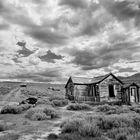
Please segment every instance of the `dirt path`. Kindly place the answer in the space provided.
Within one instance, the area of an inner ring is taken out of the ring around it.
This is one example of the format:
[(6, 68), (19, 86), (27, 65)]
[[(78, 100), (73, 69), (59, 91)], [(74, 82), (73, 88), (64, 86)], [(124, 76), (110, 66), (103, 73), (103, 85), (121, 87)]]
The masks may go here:
[(44, 138), (45, 138), (50, 134), (52, 133), (59, 134), (61, 133), (61, 130), (60, 125), (62, 122), (70, 117), (75, 114), (79, 112), (69, 111), (65, 108), (67, 108), (67, 106), (64, 107), (62, 107), (58, 108), (58, 112), (59, 110), (61, 114), (61, 116), (58, 120), (54, 121), (54, 125), (53, 123), (52, 127), (50, 127), (50, 131), (48, 131), (41, 135), (41, 139), (36, 139), (39, 140), (44, 140)]
[(48, 126), (46, 131), (41, 131), (41, 129), (38, 133), (34, 134), (31, 134), (22, 136), (19, 140), (46, 140), (47, 136), (52, 133), (59, 134), (61, 133), (61, 130), (60, 125), (64, 120), (69, 118), (70, 117), (74, 114), (77, 114), (73, 111), (69, 111), (65, 108), (67, 107), (60, 107), (56, 109), (60, 112), (61, 115), (60, 118), (52, 120), (49, 121), (51, 122), (49, 126)]
[(19, 94), (20, 90), (19, 88), (16, 88), (12, 90), (8, 93), (8, 95), (4, 97), (3, 101), (5, 101), (10, 102), (14, 97), (15, 99), (16, 94)]

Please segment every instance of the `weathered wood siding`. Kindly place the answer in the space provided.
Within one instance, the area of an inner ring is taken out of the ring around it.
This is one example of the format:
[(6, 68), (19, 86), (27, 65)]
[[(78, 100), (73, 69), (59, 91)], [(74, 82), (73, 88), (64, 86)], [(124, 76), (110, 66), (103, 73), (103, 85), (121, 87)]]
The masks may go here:
[(73, 100), (74, 98), (74, 85), (71, 79), (67, 85), (66, 90), (66, 98), (70, 99), (68, 100)]
[(77, 101), (93, 101), (94, 99), (94, 86), (92, 85), (74, 85), (74, 96)]
[[(116, 99), (116, 101), (121, 98), (121, 83), (112, 76), (111, 75), (108, 77), (99, 84), (99, 91), (100, 97), (100, 101), (104, 101), (108, 100), (115, 101)], [(109, 87), (108, 87), (110, 84), (113, 85), (115, 98), (113, 99), (114, 98), (109, 98)]]
[[(136, 103), (140, 102), (140, 89), (136, 86), (131, 86), (127, 88), (124, 90), (123, 97), (124, 95), (123, 100), (125, 103)], [(133, 94), (132, 92), (131, 94), (131, 89), (134, 88), (135, 89)]]

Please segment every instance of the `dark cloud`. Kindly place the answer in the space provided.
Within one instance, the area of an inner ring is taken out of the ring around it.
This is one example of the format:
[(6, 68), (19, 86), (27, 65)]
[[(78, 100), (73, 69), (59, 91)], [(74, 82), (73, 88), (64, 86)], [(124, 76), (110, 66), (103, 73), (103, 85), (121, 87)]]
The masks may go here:
[(53, 31), (49, 28), (47, 28), (43, 26), (36, 26), (35, 28), (31, 28), (25, 31), (25, 33), (36, 39), (45, 43), (52, 44), (58, 44), (62, 45), (60, 44), (65, 44), (67, 39), (66, 35), (63, 34), (59, 32), (55, 31)]
[(46, 2), (46, 0), (30, 0), (34, 3), (39, 4), (45, 4)]
[(99, 4), (93, 3), (89, 3), (89, 7), (85, 10), (81, 10), (77, 15), (78, 15), (77, 19), (79, 22), (78, 26), (80, 26), (80, 28), (78, 32), (75, 34), (78, 36), (82, 36), (86, 35), (91, 36), (95, 35), (94, 36), (103, 31), (105, 27), (108, 23), (112, 21), (112, 17), (108, 14), (107, 13), (105, 10), (101, 9), (101, 6)]
[(0, 24), (0, 30), (6, 30), (10, 28), (10, 25), (5, 23), (6, 24)]
[(52, 44), (65, 44), (67, 40), (67, 36), (61, 32), (55, 29), (56, 30), (52, 30), (57, 27), (58, 22), (56, 21), (57, 22), (46, 21), (48, 22), (43, 21), (42, 25), (40, 25), (40, 26), (33, 22), (32, 18), (30, 18), (27, 11), (21, 7), (14, 7), (13, 5), (7, 4), (3, 2), (0, 2), (0, 8), (1, 6), (0, 13), (1, 14), (0, 16), (2, 17), (9, 22), (13, 24), (15, 24), (19, 25), (23, 27), (23, 32), (27, 35), (28, 35), (33, 38), (39, 40), (37, 41), (42, 41), (43, 43)]
[(75, 9), (79, 8), (83, 8), (81, 9), (86, 8), (87, 8), (88, 4), (86, 1), (87, 0), (61, 0), (59, 4), (62, 5), (70, 6), (71, 7)]
[(63, 56), (62, 55), (58, 55), (53, 52), (50, 50), (49, 49), (45, 55), (39, 57), (42, 61), (51, 62), (51, 63), (55, 63), (55, 60), (59, 60), (63, 59)]
[(80, 31), (76, 34), (79, 36), (87, 35), (90, 36), (96, 35), (101, 32), (101, 31), (110, 20), (104, 15), (104, 18), (101, 14), (101, 18), (92, 18), (86, 19), (86, 17), (83, 25), (80, 29)]
[(52, 82), (54, 80), (59, 79), (61, 74), (59, 72), (57, 68), (54, 70), (55, 69), (50, 69), (40, 72), (29, 72), (23, 71), (22, 74), (20, 74), (16, 73), (18, 74), (14, 73), (14, 74), (9, 76), (8, 78), (12, 79), (27, 80), (31, 80), (39, 82)]
[[(21, 41), (17, 42), (17, 45), (21, 47), (20, 50), (17, 51), (18, 55), (22, 55), (23, 57), (27, 57), (35, 52), (33, 51), (32, 51), (27, 48), (26, 47), (26, 42), (19, 42)], [(15, 61), (17, 60), (15, 59), (14, 59)]]
[(29, 18), (29, 16), (27, 12), (28, 11), (23, 10), (23, 8), (21, 7), (15, 7), (15, 6), (10, 4), (5, 1), (0, 1), (0, 16), (2, 17), (9, 22), (11, 22), (11, 23), (20, 25), (24, 27), (31, 27), (35, 25), (31, 18)]
[(140, 48), (131, 42), (119, 42), (115, 44), (113, 44), (110, 46), (102, 45), (104, 46), (98, 46), (98, 48), (94, 49), (94, 50), (86, 48), (87, 49), (81, 50), (74, 48), (69, 51), (69, 54), (75, 58), (70, 62), (75, 64), (80, 67), (84, 70), (88, 70), (101, 68), (106, 67), (113, 64), (113, 63), (117, 62), (121, 59), (131, 60), (132, 58), (132, 52), (138, 51), (139, 49)]
[(59, 69), (58, 71), (54, 69), (53, 71), (53, 69), (51, 70), (47, 69), (49, 70), (47, 70), (38, 74), (41, 76), (46, 77), (59, 77), (60, 75)]
[(131, 19), (134, 19), (135, 20), (135, 24), (138, 25), (140, 20), (140, 3), (136, 2), (138, 1), (132, 0), (125, 0), (121, 1), (117, 0), (119, 1), (111, 0), (99, 0), (101, 5), (112, 15), (118, 19), (118, 20), (123, 21)]

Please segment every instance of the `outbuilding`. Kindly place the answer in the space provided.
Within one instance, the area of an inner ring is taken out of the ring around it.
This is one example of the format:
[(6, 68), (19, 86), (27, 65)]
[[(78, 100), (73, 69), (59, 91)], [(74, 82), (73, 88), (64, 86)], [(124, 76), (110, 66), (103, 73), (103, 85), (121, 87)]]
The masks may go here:
[(110, 73), (109, 74), (97, 77), (92, 78), (76, 77), (70, 77), (68, 80), (68, 81), (65, 86), (66, 92), (66, 98), (70, 100), (83, 101), (87, 101), (100, 102), (105, 101), (109, 102), (114, 101), (118, 101), (122, 100), (122, 96), (123, 82), (114, 75), (115, 74)]
[(130, 83), (124, 84), (123, 89), (123, 94), (124, 92), (123, 96), (122, 100), (123, 98), (123, 102), (130, 104), (135, 103), (139, 103), (140, 101), (140, 93), (139, 95), (140, 91), (139, 93), (140, 88), (139, 85), (133, 82), (134, 83)]

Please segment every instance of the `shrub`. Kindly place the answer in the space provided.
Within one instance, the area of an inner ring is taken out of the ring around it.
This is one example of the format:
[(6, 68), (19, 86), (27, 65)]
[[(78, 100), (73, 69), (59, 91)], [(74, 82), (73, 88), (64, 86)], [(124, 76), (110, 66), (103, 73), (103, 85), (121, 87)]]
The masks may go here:
[(121, 107), (117, 106), (111, 106), (107, 104), (103, 105), (101, 105), (97, 107), (97, 111), (106, 113), (107, 114), (117, 114), (126, 113), (130, 112), (130, 109), (126, 106), (119, 106)]
[(64, 121), (61, 125), (62, 134), (66, 134), (66, 133), (70, 134), (75, 133), (83, 137), (99, 137), (102, 135), (110, 137), (108, 138), (119, 140), (127, 138), (129, 136), (138, 134), (138, 133), (140, 130), (140, 117), (138, 114), (130, 113), (126, 113), (128, 114), (123, 114), (119, 115), (115, 114), (115, 115), (94, 116), (90, 115), (87, 116), (86, 114), (84, 115), (78, 114), (80, 115), (71, 116), (73, 117), (69, 119)]
[(68, 104), (68, 100), (64, 99), (66, 100), (53, 100), (52, 102), (55, 106), (62, 107)]
[(134, 135), (136, 132), (134, 128), (132, 127), (125, 127), (123, 128), (115, 128), (111, 130), (109, 130), (107, 134), (109, 138), (116, 139), (117, 136), (121, 135), (125, 136), (130, 135)]
[(62, 123), (61, 125), (62, 129), (62, 133), (69, 133), (78, 132), (79, 129), (82, 125), (82, 121), (84, 121), (80, 118), (74, 118), (69, 120), (68, 120)]
[(1, 110), (1, 114), (19, 114), (26, 110), (28, 110), (31, 106), (32, 105), (24, 104), (19, 106), (17, 105), (10, 105), (4, 106)]
[(72, 111), (79, 110), (91, 110), (92, 108), (90, 105), (82, 103), (82, 104), (75, 103), (77, 104), (72, 104), (67, 107), (67, 110), (74, 110)]
[(18, 105), (10, 105), (12, 106), (8, 105), (6, 106), (4, 106), (1, 110), (1, 114), (20, 114), (22, 112), (22, 108), (17, 106)]
[(57, 100), (65, 100), (65, 97), (62, 95), (54, 95), (49, 98), (50, 101)]
[(117, 135), (115, 139), (116, 140), (127, 140), (127, 136), (128, 135), (121, 133)]
[(103, 105), (101, 105), (97, 107), (97, 111), (103, 112), (107, 112), (111, 110), (114, 110), (115, 108), (107, 104)]
[(4, 121), (0, 121), (0, 132), (3, 131), (7, 130), (7, 125), (8, 124), (4, 123)]
[(45, 109), (41, 108), (35, 108), (28, 110), (25, 116), (27, 118), (31, 120), (37, 121), (38, 119), (39, 121), (42, 120), (51, 119), (59, 117), (58, 113), (52, 108), (48, 107), (44, 108)]
[(3, 95), (8, 94), (12, 88), (10, 87), (5, 86), (1, 86), (0, 89), (0, 94)]
[(47, 118), (46, 114), (43, 112), (36, 112), (38, 113), (34, 113), (31, 117), (30, 119), (36, 121), (40, 121), (48, 119)]
[(17, 107), (19, 107), (23, 110), (21, 111), (25, 111), (31, 108), (33, 106), (29, 104), (23, 104), (19, 106)]
[(138, 135), (131, 135), (127, 136), (127, 140), (140, 140), (140, 133), (136, 134)]
[[(60, 135), (59, 138), (61, 140), (82, 140), (80, 135), (78, 135), (75, 133), (67, 134), (69, 133), (64, 133)], [(89, 139), (88, 138), (88, 140), (89, 140)]]
[[(32, 118), (35, 113), (38, 114), (39, 113), (43, 113), (42, 109), (39, 109), (33, 108), (29, 110), (28, 110), (25, 115), (25, 117), (31, 120), (34, 120)], [(36, 119), (35, 118), (35, 120), (36, 120)]]
[(43, 105), (41, 104), (53, 106), (55, 105), (47, 98), (39, 98), (36, 104), (37, 105)]
[(50, 133), (52, 134), (49, 134), (47, 138), (48, 138), (48, 140), (58, 139), (58, 135), (54, 133)]
[(47, 116), (51, 116), (52, 120), (54, 118), (58, 118), (59, 116), (59, 115), (57, 111), (56, 112), (54, 108), (50, 107), (46, 107), (46, 109), (45, 107), (43, 111)]
[(106, 130), (116, 128), (122, 127), (126, 127), (133, 126), (133, 122), (132, 118), (126, 117), (128, 116), (123, 115), (119, 116), (121, 115), (111, 115), (109, 116), (102, 117), (101, 115), (98, 119), (98, 125), (100, 128), (101, 129)]
[(100, 136), (100, 131), (98, 127), (95, 123), (91, 123), (86, 121), (85, 123), (83, 122), (81, 127), (78, 129), (80, 130), (78, 130), (80, 135), (85, 137), (89, 136), (87, 137), (96, 137)]
[(135, 111), (135, 112), (140, 114), (140, 106), (136, 105), (138, 106), (134, 106), (128, 107), (131, 109), (129, 110)]
[(8, 133), (8, 134), (0, 136), (0, 140), (18, 140), (20, 136), (19, 134), (15, 133)]

